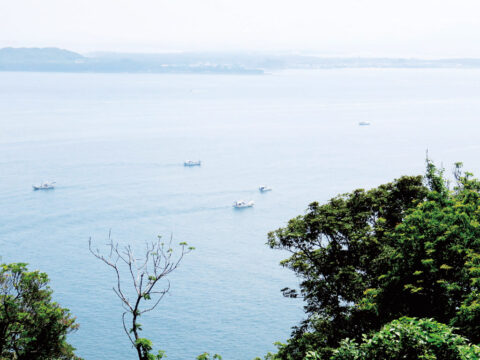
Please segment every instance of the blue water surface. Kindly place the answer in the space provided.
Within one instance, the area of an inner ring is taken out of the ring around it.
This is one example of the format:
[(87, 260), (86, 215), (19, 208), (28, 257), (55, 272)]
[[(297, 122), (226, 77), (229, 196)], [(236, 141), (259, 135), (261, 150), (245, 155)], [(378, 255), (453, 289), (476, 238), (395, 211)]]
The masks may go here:
[[(339, 193), (359, 188), (369, 188), (405, 174), (422, 174), (426, 148), (433, 159), (449, 170), (455, 161), (463, 161), (467, 169), (480, 174), (479, 154), (480, 70), (347, 69), (314, 71), (291, 71), (261, 76), (213, 75), (0, 73), (0, 254), (3, 262), (28, 262), (31, 268), (48, 272), (55, 299), (77, 316), (80, 329), (68, 337), (84, 359), (136, 359), (121, 324), (121, 305), (112, 290), (115, 274), (88, 252), (88, 240), (91, 236), (97, 248), (104, 249), (110, 228), (115, 241), (133, 246), (137, 251), (159, 235), (197, 247), (171, 276), (171, 290), (156, 309), (142, 318), (144, 335), (152, 339), (156, 347), (166, 351), (169, 360), (193, 359), (204, 351), (222, 354), (225, 360), (246, 360), (274, 350), (273, 341), (286, 341), (292, 328), (304, 317), (301, 301), (283, 298), (279, 289), (299, 284), (292, 272), (277, 265), (287, 254), (266, 247), (267, 233), (286, 224), (289, 218), (302, 214), (310, 201), (325, 201)], [(58, 187), (51, 191), (32, 191), (31, 184), (55, 179)], [(255, 200), (255, 208), (236, 210), (231, 207), (233, 200)], [(202, 167), (183, 167), (185, 159), (202, 160)], [(266, 183), (273, 191), (262, 195), (257, 188)], [(371, 126), (358, 126), (358, 121), (371, 121)]]

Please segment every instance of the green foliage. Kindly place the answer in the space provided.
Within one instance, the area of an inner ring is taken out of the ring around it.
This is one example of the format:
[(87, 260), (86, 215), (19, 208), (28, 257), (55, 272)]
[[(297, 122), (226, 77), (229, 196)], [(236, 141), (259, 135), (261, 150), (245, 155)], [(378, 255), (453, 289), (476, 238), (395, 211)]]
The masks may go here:
[(280, 347), (277, 355), (279, 359), (292, 360), (303, 360), (308, 351), (318, 350), (322, 356), (330, 354), (332, 349), (338, 346), (341, 339), (351, 337), (381, 326), (380, 319), (373, 311), (355, 306), (363, 298), (365, 289), (375, 288), (379, 276), (383, 274), (384, 265), (391, 257), (389, 249), (385, 247), (387, 234), (394, 229), (397, 224), (401, 223), (407, 211), (425, 199), (429, 189), (423, 185), (422, 176), (415, 177), (403, 177), (393, 182), (368, 191), (362, 189), (335, 197), (322, 206), (317, 203), (310, 204), (306, 214), (290, 220), (287, 226), (270, 233), (268, 243), (272, 248), (286, 250), (292, 253), (291, 257), (283, 261), (281, 265), (294, 271), (301, 280), (299, 292), (287, 288), (283, 289), (284, 295), (291, 297), (302, 296), (305, 302), (305, 310), (308, 317), (301, 325), (294, 329), (293, 337), (285, 345)]
[[(144, 360), (159, 360), (167, 357), (163, 350), (159, 350), (156, 356), (151, 352), (153, 349), (153, 344), (151, 340), (147, 338), (137, 337), (133, 344), (136, 349), (138, 353), (139, 359)], [(134, 332), (134, 328), (137, 330), (142, 330), (139, 324), (135, 324), (134, 327), (129, 332)]]
[(288, 225), (269, 234), (269, 247), (290, 251), (292, 255), (280, 264), (294, 271), (301, 280), (300, 291), (284, 288), (284, 295), (290, 297), (304, 297), (307, 319), (294, 329), (291, 339), (279, 349), (276, 358), (283, 360), (303, 360), (311, 350), (323, 359), (328, 358), (343, 338), (361, 342), (361, 335), (377, 331), (386, 323), (403, 316), (430, 318), (459, 328), (459, 332), (477, 344), (480, 340), (480, 183), (469, 173), (462, 172), (460, 163), (456, 164), (455, 172), (456, 186), (451, 190), (442, 173), (428, 159), (425, 177), (404, 177), (369, 191), (359, 190), (333, 198), (325, 205), (311, 203), (305, 215), (289, 220)]
[(68, 309), (63, 308), (51, 300), (52, 291), (48, 285), (49, 280), (47, 274), (37, 271), (29, 272), (25, 263), (15, 263), (11, 264), (1, 264), (0, 269), (0, 359), (37, 360), (57, 360), (78, 359), (74, 354), (74, 349), (66, 340), (66, 335), (78, 327)]
[(156, 360), (160, 360), (164, 358), (168, 358), (167, 357), (165, 353), (165, 351), (161, 350), (159, 350), (157, 354), (158, 355), (155, 355), (152, 359)]
[(212, 358), (211, 358), (209, 353), (205, 352), (205, 353), (199, 355), (196, 359), (199, 360), (211, 360), (209, 359), (216, 360), (222, 360), (222, 357), (218, 354), (214, 354)]
[(403, 317), (387, 324), (370, 337), (364, 336), (363, 341), (359, 346), (355, 341), (349, 339), (343, 340), (340, 347), (334, 351), (331, 360), (365, 360), (388, 359), (394, 360), (407, 359), (440, 360), (475, 360), (480, 358), (480, 347), (468, 343), (467, 339), (459, 335), (454, 334), (451, 327), (429, 319), (420, 319)]
[(151, 353), (152, 348), (153, 350), (153, 345), (152, 341), (146, 338), (137, 338), (134, 344), (136, 348), (140, 350), (142, 358), (143, 358), (147, 360), (159, 360), (163, 359), (167, 357), (165, 353), (165, 351), (161, 350), (158, 351), (157, 355)]
[(375, 299), (367, 293), (360, 306), (370, 307), (383, 318), (390, 319), (403, 315), (433, 318), (438, 321), (458, 327), (460, 332), (476, 343), (480, 341), (480, 319), (477, 309), (480, 275), (478, 271), (480, 262), (480, 183), (469, 174), (462, 175), (459, 163), (456, 169), (457, 185), (450, 192), (441, 173), (432, 171), (433, 165), (429, 164), (427, 178), (436, 187), (429, 191), (426, 199), (416, 207), (410, 210), (404, 220), (388, 235), (386, 245), (391, 249), (391, 258), (383, 267), (384, 276), (376, 284)]

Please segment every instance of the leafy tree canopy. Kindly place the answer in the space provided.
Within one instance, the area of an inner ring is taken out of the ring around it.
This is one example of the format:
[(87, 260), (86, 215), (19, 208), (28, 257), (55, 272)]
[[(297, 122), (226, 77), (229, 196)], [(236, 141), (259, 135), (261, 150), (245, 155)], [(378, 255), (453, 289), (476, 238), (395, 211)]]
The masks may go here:
[(460, 328), (460, 332), (475, 342), (480, 341), (480, 213), (480, 182), (461, 170), (461, 164), (456, 164), (455, 173), (456, 185), (451, 189), (442, 172), (428, 160), (426, 176), (405, 176), (369, 191), (359, 190), (338, 196), (323, 205), (312, 203), (305, 214), (289, 221), (288, 225), (269, 234), (269, 244), (272, 248), (290, 251), (291, 256), (281, 264), (294, 271), (300, 279), (300, 293), (291, 289), (283, 289), (284, 295), (292, 297), (302, 296), (305, 302), (306, 319), (296, 328), (287, 344), (280, 346), (277, 358), (282, 359), (303, 359), (309, 351), (317, 351), (322, 358), (328, 358), (343, 338), (361, 341), (361, 335), (377, 331), (386, 323), (402, 316), (429, 318)]
[(52, 291), (48, 285), (49, 280), (47, 274), (37, 271), (29, 272), (25, 263), (16, 263), (12, 264), (1, 264), (0, 269), (0, 359), (29, 360), (56, 360), (79, 359), (74, 354), (74, 348), (66, 342), (66, 335), (78, 327), (68, 309), (63, 308), (51, 300)]
[(359, 346), (354, 340), (346, 339), (342, 341), (341, 346), (335, 350), (331, 360), (365, 360), (388, 359), (392, 360), (409, 359), (438, 360), (475, 360), (480, 358), (480, 347), (469, 344), (467, 339), (459, 335), (453, 333), (451, 328), (444, 324), (439, 323), (430, 319), (420, 319), (403, 317), (387, 324), (379, 331), (370, 337), (364, 336), (363, 341)]

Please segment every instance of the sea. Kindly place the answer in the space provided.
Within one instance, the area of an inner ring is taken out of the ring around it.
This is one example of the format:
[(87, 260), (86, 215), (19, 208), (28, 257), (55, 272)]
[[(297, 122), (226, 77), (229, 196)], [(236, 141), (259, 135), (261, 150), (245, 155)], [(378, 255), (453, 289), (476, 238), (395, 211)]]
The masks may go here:
[[(480, 175), (480, 69), (327, 69), (323, 70), (291, 70), (259, 75), (13, 73), (0, 72), (0, 254), (2, 263), (22, 262), (49, 275), (54, 299), (76, 317), (80, 328), (68, 337), (80, 356), (88, 360), (137, 358), (122, 326), (122, 306), (112, 289), (117, 282), (113, 270), (89, 253), (88, 240), (106, 256), (109, 236), (122, 247), (130, 245), (140, 259), (145, 245), (161, 236), (167, 243), (172, 239), (174, 254), (178, 254), (178, 243), (185, 242), (197, 249), (185, 256), (177, 269), (169, 275), (170, 290), (156, 309), (141, 316), (142, 336), (152, 340), (155, 349), (165, 350), (169, 360), (189, 360), (204, 352), (221, 354), (224, 360), (249, 360), (275, 350), (274, 341), (285, 342), (294, 326), (305, 318), (302, 300), (282, 297), (281, 288), (297, 288), (301, 279), (278, 263), (290, 254), (267, 246), (267, 233), (286, 225), (289, 219), (303, 214), (311, 201), (325, 202), (332, 197), (359, 188), (369, 189), (404, 175), (424, 174), (426, 154), (449, 175), (455, 162), (462, 161), (466, 170)], [(54, 191), (32, 191), (32, 185), (46, 181), (57, 181)], [(253, 208), (236, 209), (231, 206), (235, 200), (256, 201)], [(123, 273), (125, 292), (133, 296), (130, 278)], [(184, 167), (184, 160), (202, 160), (201, 167)], [(272, 192), (259, 193), (260, 185), (271, 186)], [(358, 126), (361, 121), (371, 122), (369, 126)]]

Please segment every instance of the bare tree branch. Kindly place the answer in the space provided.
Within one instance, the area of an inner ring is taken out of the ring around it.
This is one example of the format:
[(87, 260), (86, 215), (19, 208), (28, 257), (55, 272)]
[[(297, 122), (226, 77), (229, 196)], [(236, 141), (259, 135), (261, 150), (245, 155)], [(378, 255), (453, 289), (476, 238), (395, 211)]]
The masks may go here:
[[(107, 256), (102, 255), (98, 249), (92, 250), (92, 238), (89, 239), (89, 251), (97, 258), (113, 269), (116, 277), (116, 284), (113, 288), (114, 292), (121, 301), (124, 311), (122, 315), (122, 322), (124, 330), (133, 346), (137, 351), (139, 360), (147, 360), (151, 349), (151, 345), (146, 345), (139, 336), (140, 326), (137, 322), (137, 318), (147, 312), (154, 310), (169, 291), (171, 285), (167, 277), (171, 272), (177, 269), (186, 254), (190, 253), (194, 248), (188, 247), (186, 242), (179, 243), (179, 252), (174, 258), (173, 241), (172, 235), (166, 247), (159, 236), (156, 242), (145, 243), (145, 251), (142, 257), (136, 258), (133, 249), (130, 244), (121, 249), (118, 243), (114, 243), (111, 237), (111, 231), (109, 231), (107, 247), (109, 251)], [(122, 285), (122, 267), (128, 272), (127, 278), (131, 278), (131, 285), (136, 294), (135, 299), (132, 303), (124, 292)], [(132, 328), (128, 330), (126, 316), (131, 315)], [(160, 290), (154, 290), (159, 283), (165, 281), (165, 286)], [(147, 307), (144, 302), (153, 300), (153, 305)]]

